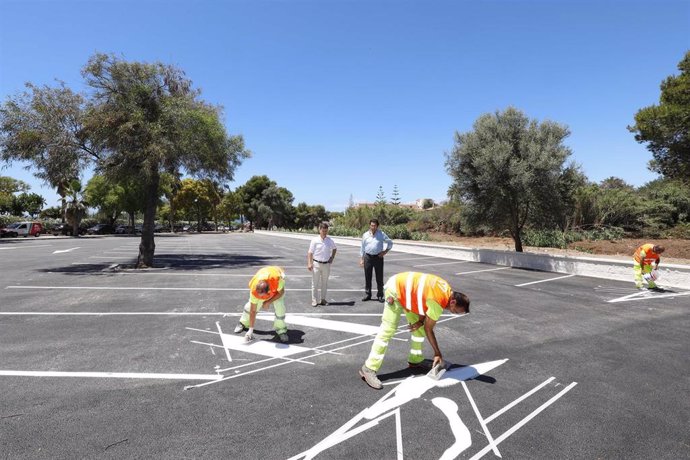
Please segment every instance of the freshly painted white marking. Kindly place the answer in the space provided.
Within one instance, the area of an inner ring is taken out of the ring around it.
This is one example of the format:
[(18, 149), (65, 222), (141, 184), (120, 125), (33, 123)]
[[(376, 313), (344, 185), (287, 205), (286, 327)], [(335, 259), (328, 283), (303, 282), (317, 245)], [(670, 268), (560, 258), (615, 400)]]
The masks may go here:
[(20, 243), (19, 245), (10, 247), (6, 247), (0, 248), (0, 250), (6, 250), (19, 249), (28, 248), (43, 247), (47, 247), (52, 245), (24, 245)]
[[(171, 291), (247, 291), (247, 287), (241, 288), (214, 288), (192, 287), (122, 287), (100, 286), (41, 286), (19, 285), (17, 286), (8, 286), (4, 289), (39, 289), (48, 290), (52, 289), (59, 290), (148, 290)], [(361, 292), (361, 289), (333, 289), (329, 288), (329, 291), (338, 292)], [(297, 289), (286, 289), (286, 292), (297, 292), (301, 291), (306, 292), (311, 292), (311, 288)]]
[[(577, 382), (573, 382), (541, 406), (527, 416), (496, 439), (495, 444), (497, 445), (506, 439), (521, 427), (569, 391), (575, 386), (577, 385)], [(488, 445), (472, 457), (471, 460), (475, 460), (481, 458), (491, 449), (491, 445)]]
[(551, 382), (555, 379), (555, 377), (551, 377), (531, 390), (504, 407), (485, 419), (485, 422), (488, 423), (507, 411), (545, 386)]
[(219, 375), (199, 374), (180, 374), (158, 373), (131, 373), (109, 372), (70, 372), (48, 371), (28, 371), (6, 370), (0, 370), (0, 376), (17, 376), (40, 377), (67, 377), (90, 378), (116, 378), (139, 379), (160, 379), (183, 380), (205, 380), (214, 381), (223, 378)]
[(472, 444), (471, 437), (469, 430), (458, 414), (458, 405), (453, 401), (447, 398), (440, 397), (432, 398), (432, 404), (439, 408), (448, 419), (450, 427), (456, 441), (443, 453), (439, 460), (451, 460), (455, 459)]
[[(232, 363), (232, 359), (228, 348), (224, 347), (223, 347), (226, 354), (227, 360)], [(215, 324), (216, 324), (219, 335), (222, 337), (223, 334), (221, 328), (220, 324), (217, 320)]]
[[(343, 425), (330, 435), (308, 450), (294, 456), (287, 460), (311, 459), (320, 453), (340, 443), (344, 440), (349, 439), (348, 433), (352, 427), (358, 423), (363, 417), (367, 409), (365, 409), (358, 414)], [(369, 427), (373, 426), (383, 419), (397, 412), (399, 417), (399, 411), (396, 411), (372, 421), (367, 424)], [(395, 393), (393, 392), (389, 392), (377, 401), (375, 404), (381, 403)]]
[[(126, 269), (128, 271), (119, 271), (111, 274), (116, 275), (152, 275), (175, 276), (184, 276), (188, 277), (193, 276), (214, 276), (233, 277), (250, 278), (254, 276), (254, 274), (240, 274), (218, 273), (173, 273), (169, 271), (140, 271)], [(311, 279), (313, 275), (286, 275), (289, 279), (296, 278), (307, 278)], [(329, 279), (339, 278), (339, 276), (329, 276)]]
[(437, 386), (442, 387), (450, 386), (456, 384), (461, 381), (475, 378), (505, 363), (507, 359), (506, 359), (457, 368), (448, 370), (439, 380), (426, 376), (422, 376), (415, 378), (406, 379), (394, 390), (395, 396), (384, 403), (371, 406), (366, 413), (364, 417), (370, 419), (404, 404), (414, 399), (418, 398), (428, 390)]
[(420, 267), (433, 266), (444, 265), (459, 264), (468, 263), (471, 261), (462, 260), (461, 261), (445, 262), (439, 263), (427, 264), (413, 265), (413, 267)]
[(436, 256), (423, 256), (415, 257), (401, 258), (397, 258), (389, 256), (385, 256), (385, 261), (396, 262), (400, 261), (417, 260), (430, 259), (439, 258)]
[(308, 348), (293, 345), (267, 341), (263, 340), (256, 340), (246, 343), (243, 335), (220, 334), (223, 346), (227, 349), (246, 352), (270, 357), (279, 358), (306, 352), (311, 350)]
[(488, 269), (471, 271), (467, 272), (456, 273), (455, 275), (464, 275), (468, 274), (484, 272), (510, 269), (513, 267), (499, 267), (501, 268)]
[(572, 277), (576, 275), (572, 274), (570, 275), (561, 276), (553, 278), (552, 278), (536, 281), (515, 285), (516, 287), (520, 287), (535, 284), (540, 283), (557, 280)]
[(65, 253), (73, 251), (80, 248), (81, 247), (75, 247), (73, 248), (72, 248), (64, 250), (57, 250), (52, 253), (54, 254), (61, 253)]
[(465, 382), (463, 380), (461, 383), (473, 409), (483, 431), (492, 449), (497, 457), (502, 458), (502, 457), (487, 426), (487, 422), (483, 418), (480, 413), (476, 404)]
[[(376, 335), (379, 330), (379, 326), (372, 326), (348, 322), (327, 320), (318, 318), (287, 314), (286, 321), (291, 325), (297, 325), (330, 330), (366, 335)], [(256, 319), (261, 319), (273, 321), (274, 317), (272, 316), (264, 316), (258, 315)]]
[(629, 295), (614, 299), (608, 301), (608, 303), (614, 303), (626, 301), (641, 300), (650, 300), (654, 299), (674, 297), (681, 296), (690, 295), (690, 291), (677, 293), (673, 293), (661, 294), (655, 293), (648, 291), (641, 291)]
[[(4, 315), (9, 316), (29, 316), (33, 315), (40, 316), (126, 316), (130, 315), (135, 316), (141, 315), (142, 316), (214, 316), (221, 316), (234, 317), (241, 316), (242, 312), (234, 312), (230, 313), (224, 312), (0, 312), (0, 316)], [(373, 316), (380, 317), (381, 313), (301, 313), (301, 315), (328, 316), (369, 317)], [(457, 315), (442, 315), (454, 317)], [(289, 312), (287, 317), (290, 318)]]

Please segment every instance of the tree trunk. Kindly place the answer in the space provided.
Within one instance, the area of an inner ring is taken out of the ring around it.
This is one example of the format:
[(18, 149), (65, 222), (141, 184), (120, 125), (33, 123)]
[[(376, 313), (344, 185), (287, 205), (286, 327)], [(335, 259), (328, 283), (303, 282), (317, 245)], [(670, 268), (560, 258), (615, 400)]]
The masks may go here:
[(158, 171), (152, 173), (146, 186), (145, 208), (144, 213), (144, 220), (137, 264), (137, 268), (147, 268), (153, 266), (155, 248), (154, 235), (155, 217), (158, 201), (158, 194), (160, 177)]
[(518, 252), (523, 252), (523, 248), (520, 234), (519, 232), (514, 235), (513, 236), (514, 241), (515, 245), (515, 251)]

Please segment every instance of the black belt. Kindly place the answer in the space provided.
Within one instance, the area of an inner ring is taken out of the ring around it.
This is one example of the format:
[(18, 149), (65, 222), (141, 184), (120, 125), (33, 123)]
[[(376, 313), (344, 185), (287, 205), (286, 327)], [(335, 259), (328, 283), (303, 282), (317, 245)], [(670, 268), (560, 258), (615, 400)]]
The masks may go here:
[(331, 262), (327, 261), (323, 261), (315, 260), (314, 258), (314, 262), (317, 262), (321, 264), (327, 264)]
[(374, 254), (364, 253), (368, 256), (371, 257), (375, 257), (379, 256), (380, 252), (379, 254)]

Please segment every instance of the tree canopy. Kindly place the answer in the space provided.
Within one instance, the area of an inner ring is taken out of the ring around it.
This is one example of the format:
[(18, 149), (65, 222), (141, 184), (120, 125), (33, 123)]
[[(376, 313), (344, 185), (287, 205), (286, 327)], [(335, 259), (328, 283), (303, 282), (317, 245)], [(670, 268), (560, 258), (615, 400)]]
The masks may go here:
[[(465, 203), (465, 216), (471, 223), (488, 226), (495, 230), (508, 230), (514, 239), (516, 251), (522, 252), (521, 232), (528, 220), (552, 216), (554, 204), (560, 201), (566, 187), (563, 181), (567, 171), (565, 162), (572, 152), (562, 142), (569, 134), (568, 127), (549, 121), (540, 122), (530, 119), (517, 109), (510, 107), (504, 111), (483, 115), (474, 122), (472, 131), (455, 134), (455, 145), (452, 151), (446, 154), (446, 167), (453, 180), (449, 194), (458, 198)], [(572, 173), (578, 169), (571, 165)]]
[(635, 134), (635, 140), (641, 143), (647, 143), (647, 147), (652, 153), (653, 159), (650, 163), (650, 169), (672, 179), (680, 179), (686, 182), (690, 182), (690, 51), (688, 51), (678, 66), (680, 74), (667, 77), (661, 84), (661, 94), (659, 104), (640, 109), (635, 116), (635, 124), (627, 128)]

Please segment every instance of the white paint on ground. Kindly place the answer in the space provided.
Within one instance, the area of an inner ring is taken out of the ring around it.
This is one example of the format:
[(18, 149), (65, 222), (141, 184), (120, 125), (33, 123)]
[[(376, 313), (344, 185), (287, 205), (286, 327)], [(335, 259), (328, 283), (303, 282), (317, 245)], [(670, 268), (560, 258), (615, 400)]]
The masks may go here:
[(53, 252), (53, 254), (64, 253), (70, 252), (76, 250), (76, 249), (80, 249), (80, 247), (73, 247), (75, 248), (71, 248), (63, 250), (57, 250)]
[[(247, 287), (239, 288), (214, 288), (192, 287), (143, 287), (121, 286), (41, 286), (19, 285), (8, 286), (4, 289), (31, 289), (52, 290), (81, 290), (85, 291), (90, 290), (146, 290), (169, 291), (247, 291)], [(361, 292), (361, 289), (333, 289), (329, 288), (329, 291), (336, 292)], [(286, 289), (286, 292), (300, 292), (311, 292), (311, 288), (296, 288), (291, 289)]]
[(498, 268), (486, 269), (481, 270), (477, 270), (473, 271), (456, 273), (455, 275), (463, 275), (477, 273), (504, 270), (510, 269), (513, 267), (502, 267)]
[[(500, 436), (495, 441), (495, 445), (499, 444), (523, 426), (533, 418), (577, 385), (577, 382), (573, 382), (561, 391), (523, 419)], [(491, 450), (492, 446), (488, 445), (472, 457), (471, 460), (476, 460), (482, 457)]]
[(10, 247), (6, 247), (0, 248), (0, 250), (6, 250), (21, 249), (28, 248), (45, 247), (52, 246), (50, 245), (28, 245), (18, 244), (20, 245)]
[(469, 430), (461, 419), (458, 413), (458, 405), (453, 401), (447, 398), (438, 397), (432, 399), (432, 404), (438, 407), (447, 418), (452, 432), (456, 441), (443, 453), (439, 460), (452, 460), (456, 458), (472, 444), (471, 437)]
[[(297, 325), (315, 328), (366, 335), (376, 335), (379, 330), (379, 326), (373, 326), (347, 322), (343, 321), (336, 321), (323, 319), (319, 318), (296, 315), (287, 315), (286, 320), (289, 326)], [(273, 317), (269, 316), (263, 316), (258, 315), (256, 319), (273, 320)]]
[(88, 378), (112, 378), (135, 379), (159, 379), (182, 380), (207, 380), (211, 381), (221, 379), (223, 376), (206, 374), (182, 374), (160, 373), (132, 373), (110, 372), (71, 372), (49, 371), (29, 371), (7, 370), (0, 370), (0, 376), (17, 376), (40, 377), (65, 377)]
[(425, 264), (413, 265), (414, 268), (418, 267), (437, 266), (442, 265), (461, 264), (468, 263), (471, 261), (461, 260), (460, 261), (446, 262), (429, 264)]
[(558, 277), (541, 280), (529, 282), (521, 284), (515, 285), (517, 287), (521, 287), (534, 284), (546, 282), (551, 281), (568, 278), (575, 276), (574, 274), (570, 275), (560, 276)]
[(640, 291), (635, 293), (614, 299), (608, 301), (608, 303), (614, 303), (627, 301), (642, 300), (651, 300), (663, 298), (671, 298), (673, 297), (690, 295), (690, 291), (675, 293), (657, 293), (649, 291)]
[(234, 335), (221, 333), (220, 335), (222, 342), (224, 348), (231, 350), (246, 352), (274, 358), (280, 358), (306, 352), (311, 350), (310, 348), (302, 347), (295, 345), (272, 342), (261, 340), (254, 340), (250, 342), (245, 342), (244, 335)]
[(550, 378), (515, 400), (504, 407), (485, 419), (485, 422), (488, 423), (507, 411), (542, 388), (551, 382), (556, 378), (551, 376)]

